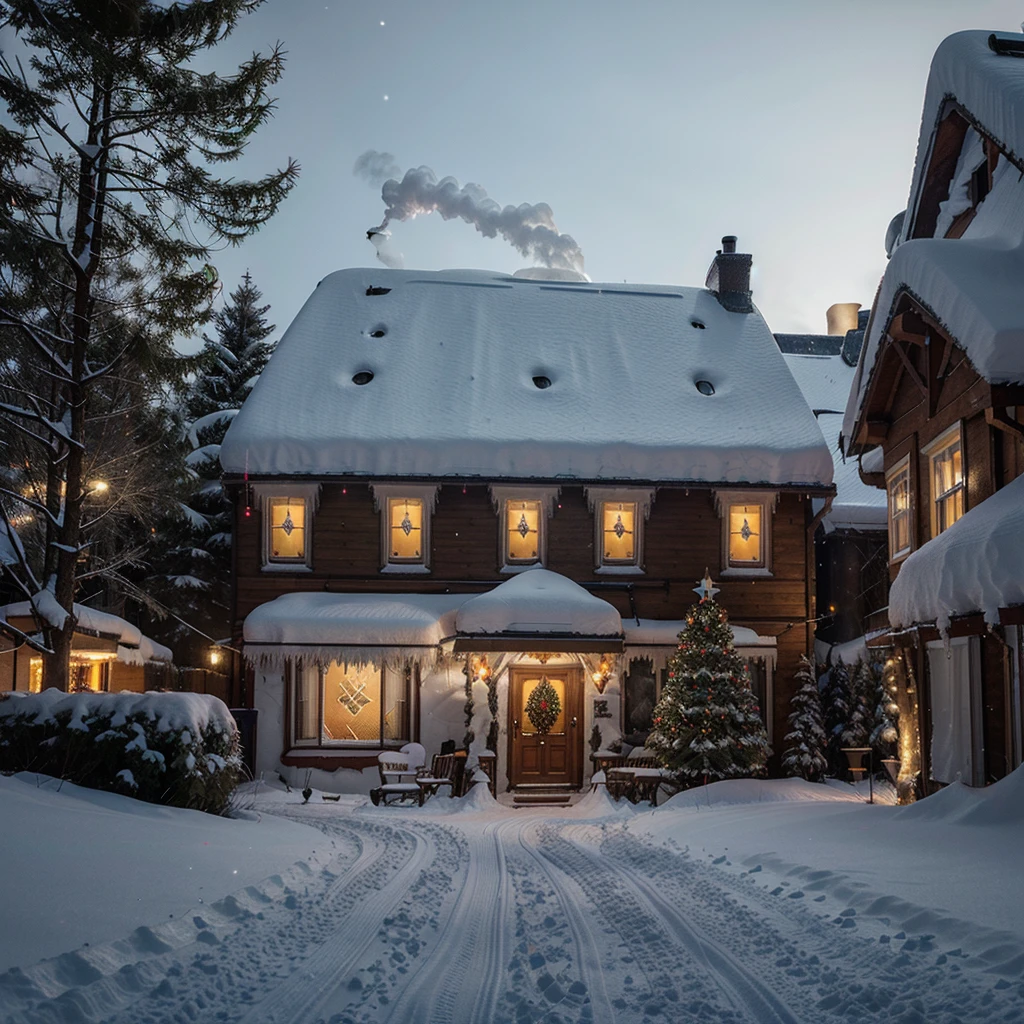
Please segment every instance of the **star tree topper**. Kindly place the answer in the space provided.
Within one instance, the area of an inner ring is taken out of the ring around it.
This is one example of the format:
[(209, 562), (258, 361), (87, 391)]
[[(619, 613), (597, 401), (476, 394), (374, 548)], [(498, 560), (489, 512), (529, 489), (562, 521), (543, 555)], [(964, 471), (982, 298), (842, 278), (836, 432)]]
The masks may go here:
[(705, 571), (705, 576), (693, 590), (702, 599), (713, 599), (714, 595), (718, 593), (720, 588), (714, 587), (708, 568)]

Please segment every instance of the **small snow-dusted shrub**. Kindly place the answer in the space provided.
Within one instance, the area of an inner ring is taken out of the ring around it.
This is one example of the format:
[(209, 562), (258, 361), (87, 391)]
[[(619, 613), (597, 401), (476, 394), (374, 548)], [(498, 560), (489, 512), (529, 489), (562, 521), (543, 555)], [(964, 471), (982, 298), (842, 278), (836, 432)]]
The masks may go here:
[(224, 703), (214, 696), (188, 693), (65, 693), (51, 689), (39, 694), (9, 693), (0, 698), (0, 772), (34, 771), (64, 779), (86, 787), (122, 793), (150, 802), (222, 814), (240, 777), (241, 764), (238, 728)]

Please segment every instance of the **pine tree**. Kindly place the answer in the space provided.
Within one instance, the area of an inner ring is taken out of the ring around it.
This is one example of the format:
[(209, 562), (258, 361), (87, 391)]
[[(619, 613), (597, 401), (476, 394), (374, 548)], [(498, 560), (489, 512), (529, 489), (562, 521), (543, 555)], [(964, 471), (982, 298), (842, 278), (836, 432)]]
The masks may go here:
[(783, 755), (782, 766), (786, 775), (800, 777), (813, 782), (823, 781), (828, 765), (825, 753), (826, 741), (819, 691), (812, 664), (806, 655), (802, 655), (795, 678), (799, 686), (791, 701), (792, 710), (788, 718), (788, 731), (784, 739), (788, 745)]
[(729, 778), (746, 777), (763, 773), (768, 753), (767, 737), (742, 659), (736, 654), (725, 611), (709, 595), (690, 608), (677, 648), (669, 662), (667, 686), (654, 710), (653, 727), (646, 745), (656, 753), (663, 765), (683, 782), (696, 783)]
[(213, 315), (216, 337), (205, 336), (197, 373), (186, 382), (179, 413), (189, 449), (186, 459), (194, 483), (178, 507), (161, 522), (153, 539), (150, 584), (161, 601), (174, 612), (176, 618), (147, 626), (154, 636), (171, 646), (179, 663), (201, 665), (208, 643), (197, 630), (217, 640), (230, 634), (231, 509), (221, 489), (219, 451), (225, 432), (270, 358), (274, 345), (266, 340), (276, 327), (265, 320), (269, 305), (260, 305), (261, 293), (247, 272), (225, 306)]
[(847, 759), (840, 749), (845, 745), (842, 741), (841, 736), (847, 725), (851, 704), (850, 679), (848, 670), (840, 657), (826, 675), (824, 685), (821, 691), (821, 699), (827, 743), (826, 749), (830, 774), (834, 776), (842, 775), (847, 769)]
[(846, 722), (840, 734), (841, 747), (867, 747), (873, 723), (875, 702), (874, 695), (874, 683), (869, 666), (863, 659), (858, 659), (850, 683), (850, 708)]
[[(47, 589), (62, 615), (38, 615), (42, 641), (33, 634), (20, 639), (43, 654), (43, 685), (66, 689), (81, 559), (92, 541), (89, 420), (99, 414), (103, 384), (147, 366), (153, 375), (174, 373), (173, 337), (190, 333), (209, 316), (217, 274), (209, 261), (217, 245), (239, 243), (273, 215), (298, 178), (294, 161), (256, 181), (215, 174), (222, 164), (237, 160), (274, 108), (268, 92), (283, 72), (283, 53), (255, 54), (224, 77), (209, 69), (209, 52), (260, 0), (184, 0), (169, 5), (155, 0), (2, 0), (0, 29), (14, 33), (13, 44), (0, 52), (0, 93), (8, 114), (0, 135), (0, 324), (18, 336), (28, 377), (6, 375), (0, 396), (0, 436), (18, 435), (35, 448), (30, 458), (46, 490), (37, 496), (0, 479), (0, 518), (9, 536), (30, 516), (45, 532), (40, 563), (18, 550), (18, 565), (8, 568), (14, 585), (27, 598)], [(47, 381), (41, 390), (24, 381)]]

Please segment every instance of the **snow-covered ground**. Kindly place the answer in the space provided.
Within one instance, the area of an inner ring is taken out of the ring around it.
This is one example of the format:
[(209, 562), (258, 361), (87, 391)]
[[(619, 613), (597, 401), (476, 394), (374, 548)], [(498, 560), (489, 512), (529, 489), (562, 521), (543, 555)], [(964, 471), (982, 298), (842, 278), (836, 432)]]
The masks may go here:
[(910, 1024), (1024, 1020), (1024, 889), (1018, 880), (1024, 830), (1024, 772), (984, 791), (955, 786), (910, 808), (865, 804), (862, 794), (845, 785), (813, 786), (799, 781), (729, 782), (679, 795), (655, 810), (612, 804), (602, 790), (567, 810), (510, 810), (479, 789), (461, 802), (436, 797), (423, 808), (373, 808), (364, 797), (342, 796), (337, 804), (263, 788), (246, 820), (231, 821), (160, 808), (25, 777), (0, 780), (0, 908), (0, 1020), (15, 1022), (378, 1022), (784, 1022), (889, 1021)]

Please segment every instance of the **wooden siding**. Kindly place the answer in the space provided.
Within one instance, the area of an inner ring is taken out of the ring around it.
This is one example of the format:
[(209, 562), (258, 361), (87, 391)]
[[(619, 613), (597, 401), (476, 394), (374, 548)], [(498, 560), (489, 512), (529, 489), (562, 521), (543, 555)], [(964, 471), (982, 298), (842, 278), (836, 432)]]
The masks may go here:
[[(659, 487), (644, 531), (644, 574), (626, 576), (597, 574), (594, 562), (594, 514), (588, 509), (583, 485), (563, 485), (550, 520), (547, 567), (593, 589), (593, 593), (612, 604), (624, 618), (680, 619), (696, 598), (693, 589), (708, 568), (721, 589), (718, 599), (734, 623), (779, 639), (773, 720), (776, 747), (781, 749), (799, 656), (811, 650), (814, 612), (814, 570), (808, 531), (813, 515), (807, 495), (783, 491), (772, 519), (772, 577), (723, 576), (722, 523), (709, 488)], [(445, 484), (440, 488), (431, 527), (432, 546), (429, 575), (380, 574), (380, 519), (367, 482), (346, 480), (323, 482), (319, 510), (312, 519), (312, 568), (305, 572), (261, 571), (262, 525), (258, 506), (246, 518), (243, 503), (236, 503), (236, 556), (235, 635), (240, 637), (242, 622), (252, 609), (284, 593), (327, 590), (351, 593), (483, 592), (510, 577), (500, 572), (499, 518), (486, 485)]]

